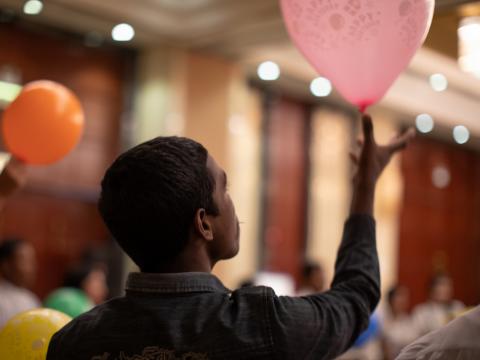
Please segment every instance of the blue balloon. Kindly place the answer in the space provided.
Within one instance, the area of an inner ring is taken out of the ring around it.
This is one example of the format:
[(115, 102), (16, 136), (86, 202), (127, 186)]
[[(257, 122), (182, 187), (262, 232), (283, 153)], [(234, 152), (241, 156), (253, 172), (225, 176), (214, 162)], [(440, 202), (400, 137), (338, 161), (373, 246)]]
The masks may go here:
[(358, 348), (363, 346), (370, 341), (374, 339), (379, 335), (381, 327), (380, 320), (377, 314), (374, 313), (370, 318), (368, 327), (365, 331), (361, 333), (355, 342), (353, 346)]

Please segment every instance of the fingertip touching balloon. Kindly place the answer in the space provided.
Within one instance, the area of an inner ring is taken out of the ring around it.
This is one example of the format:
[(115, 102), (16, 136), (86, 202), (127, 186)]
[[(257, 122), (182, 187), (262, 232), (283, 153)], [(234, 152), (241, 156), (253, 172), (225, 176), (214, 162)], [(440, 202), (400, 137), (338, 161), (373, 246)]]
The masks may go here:
[(284, 20), (291, 38), (296, 46), (319, 73), (329, 78), (341, 94), (349, 101), (363, 110), (368, 106), (380, 100), (398, 76), (408, 65), (413, 56), (425, 39), (431, 24), (435, 0), (280, 0)]
[(84, 120), (84, 114), (80, 102), (73, 92), (61, 84), (46, 80), (40, 80), (25, 85), (19, 95), (7, 108), (4, 113), (2, 125), (3, 137), (6, 148), (21, 161), (30, 164), (42, 165), (54, 163), (68, 154), (79, 142), (83, 130)]
[(53, 335), (70, 321), (70, 317), (60, 312), (49, 309), (34, 309), (19, 314), (10, 319), (0, 331), (0, 359), (5, 360), (36, 359), (46, 359), (48, 345)]

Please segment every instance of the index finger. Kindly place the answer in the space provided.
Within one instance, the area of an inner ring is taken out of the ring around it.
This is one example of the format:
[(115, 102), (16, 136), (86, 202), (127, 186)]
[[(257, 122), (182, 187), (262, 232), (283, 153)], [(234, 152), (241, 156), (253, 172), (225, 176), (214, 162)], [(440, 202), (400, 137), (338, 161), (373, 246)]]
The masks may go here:
[(374, 142), (373, 124), (370, 115), (364, 114), (362, 116), (362, 126), (363, 130), (364, 142), (365, 144)]
[(391, 153), (393, 153), (405, 148), (410, 141), (415, 137), (415, 131), (411, 126), (409, 129), (399, 136), (397, 137), (388, 144), (387, 147)]

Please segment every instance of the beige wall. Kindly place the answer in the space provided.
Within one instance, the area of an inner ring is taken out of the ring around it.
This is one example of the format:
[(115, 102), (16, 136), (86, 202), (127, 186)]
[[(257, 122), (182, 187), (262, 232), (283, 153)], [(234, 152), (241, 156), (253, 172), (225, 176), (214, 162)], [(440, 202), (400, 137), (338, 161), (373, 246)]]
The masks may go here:
[[(352, 141), (351, 122), (343, 114), (321, 110), (314, 113), (312, 128), (312, 138), (311, 157), (312, 161), (311, 178), (311, 195), (309, 207), (309, 221), (310, 225), (308, 237), (307, 252), (308, 258), (320, 261), (324, 265), (328, 284), (332, 280), (336, 255), (341, 238), (344, 221), (348, 215), (351, 192), (350, 180), (352, 175), (350, 161), (347, 155), (352, 148)], [(377, 187), (375, 203), (375, 215), (377, 227), (377, 240), (381, 271), (383, 292), (396, 282), (397, 276), (398, 233), (399, 219), (399, 208), (402, 195), (403, 184), (400, 169), (400, 160), (397, 155), (380, 179)], [(374, 110), (373, 114), (376, 140), (381, 144), (388, 142), (395, 133), (397, 127), (391, 116), (380, 110)]]
[(212, 56), (190, 53), (187, 59), (187, 76), (185, 116), (185, 135), (204, 144), (221, 167), (228, 168), (228, 128), (230, 89), (235, 66), (227, 61)]
[(319, 262), (323, 265), (328, 283), (333, 279), (334, 265), (337, 251), (342, 235), (343, 224), (348, 214), (348, 208), (350, 197), (350, 165), (348, 155), (350, 149), (351, 139), (350, 131), (351, 121), (340, 113), (324, 110), (314, 112), (312, 120), (311, 165), (310, 195), (309, 208), (309, 224), (307, 246), (307, 258)]
[(135, 90), (134, 109), (134, 122), (132, 131), (133, 143), (139, 143), (160, 135), (180, 135), (184, 132), (185, 71), (187, 54), (181, 50), (170, 48), (157, 48), (143, 51), (138, 58), (137, 69), (138, 82)]
[[(400, 217), (400, 208), (403, 195), (403, 180), (401, 172), (401, 155), (396, 155), (388, 166), (384, 173), (379, 180), (376, 193), (375, 210), (375, 214), (377, 225), (377, 244), (379, 255), (382, 280), (382, 289), (384, 293), (397, 282), (398, 274), (397, 270), (398, 258), (399, 225)], [(398, 131), (398, 127), (392, 115), (379, 109), (374, 109), (372, 113), (375, 129), (375, 135), (378, 143), (383, 144), (388, 143), (391, 139)]]

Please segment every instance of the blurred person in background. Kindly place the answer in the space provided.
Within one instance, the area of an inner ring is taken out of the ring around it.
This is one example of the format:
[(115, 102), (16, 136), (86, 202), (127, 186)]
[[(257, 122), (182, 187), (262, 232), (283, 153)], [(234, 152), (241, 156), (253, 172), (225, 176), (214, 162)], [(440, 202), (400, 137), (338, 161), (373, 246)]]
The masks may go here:
[(416, 330), (412, 316), (409, 312), (410, 302), (410, 294), (408, 288), (401, 286), (395, 286), (388, 291), (387, 302), (383, 315), (382, 324), (382, 337), (384, 356), (385, 360), (393, 360), (405, 346), (418, 338), (418, 334)]
[(40, 300), (29, 290), (35, 281), (36, 266), (35, 251), (32, 245), (22, 240), (12, 238), (3, 240), (0, 244), (0, 328), (12, 317), (18, 313), (38, 307), (40, 307)]
[(68, 271), (65, 277), (63, 286), (66, 287), (76, 288), (82, 290), (94, 305), (102, 304), (107, 299), (108, 293), (108, 289), (106, 280), (107, 276), (107, 269), (105, 263), (89, 258), (84, 258), (84, 260), (78, 265)]
[(429, 285), (429, 300), (423, 304), (418, 305), (414, 310), (413, 314), (416, 328), (420, 337), (432, 331), (439, 329), (453, 319), (465, 308), (464, 304), (459, 301), (453, 299), (453, 282), (451, 277), (446, 274), (438, 274), (431, 279)]
[(105, 262), (102, 258), (97, 258), (95, 253), (89, 252), (84, 255), (82, 259), (78, 264), (67, 271), (62, 287), (54, 290), (44, 299), (44, 306), (53, 309), (60, 311), (74, 318), (88, 311), (96, 305), (103, 303), (107, 298), (108, 292), (108, 288), (106, 280), (107, 267)]
[[(13, 316), (20, 312), (41, 306), (38, 298), (29, 290), (35, 281), (36, 265), (35, 251), (32, 245), (20, 239), (10, 238), (0, 241), (0, 328)], [(26, 166), (15, 158), (8, 159), (5, 166), (0, 174), (0, 213), (11, 195), (25, 184), (26, 180)]]
[(310, 295), (310, 294), (322, 292), (326, 290), (325, 281), (325, 276), (323, 268), (319, 263), (310, 261), (306, 261), (304, 265), (302, 271), (302, 280), (301, 285), (297, 293), (298, 296)]

